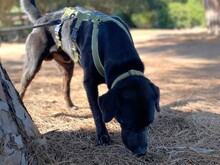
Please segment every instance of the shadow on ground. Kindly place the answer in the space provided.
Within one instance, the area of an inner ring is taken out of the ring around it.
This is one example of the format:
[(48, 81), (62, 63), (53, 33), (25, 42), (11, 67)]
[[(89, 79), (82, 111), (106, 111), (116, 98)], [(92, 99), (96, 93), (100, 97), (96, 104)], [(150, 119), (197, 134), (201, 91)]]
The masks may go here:
[(188, 33), (190, 34), (175, 34), (171, 35), (171, 34), (158, 35), (156, 39), (152, 39), (139, 42), (136, 42), (137, 45), (144, 45), (150, 43), (153, 45), (147, 46), (139, 46), (138, 49), (141, 55), (143, 53), (148, 54), (148, 53), (156, 55), (162, 54), (165, 52), (170, 51), (174, 52), (178, 56), (182, 56), (186, 58), (193, 58), (214, 59), (220, 59), (220, 38), (214, 37), (215, 36), (210, 36), (205, 33), (194, 34)]
[[(106, 146), (100, 146), (96, 144), (96, 135), (95, 130), (88, 130), (85, 125), (82, 129), (75, 131), (61, 131), (57, 130), (51, 131), (43, 135), (47, 138), (48, 145), (47, 152), (47, 163), (70, 164), (108, 164), (217, 164), (219, 161), (220, 150), (219, 152), (220, 144), (219, 138), (220, 136), (220, 115), (217, 114), (199, 111), (193, 112), (183, 112), (173, 107), (178, 106), (183, 106), (188, 104), (188, 102), (196, 102), (201, 100), (182, 100), (184, 101), (171, 103), (162, 107), (162, 112), (158, 114), (154, 124), (150, 127), (148, 136), (149, 144), (148, 154), (141, 157), (137, 157), (128, 151), (121, 142), (120, 132), (110, 130), (110, 135), (113, 141), (112, 145)], [(79, 116), (70, 116), (74, 118)]]

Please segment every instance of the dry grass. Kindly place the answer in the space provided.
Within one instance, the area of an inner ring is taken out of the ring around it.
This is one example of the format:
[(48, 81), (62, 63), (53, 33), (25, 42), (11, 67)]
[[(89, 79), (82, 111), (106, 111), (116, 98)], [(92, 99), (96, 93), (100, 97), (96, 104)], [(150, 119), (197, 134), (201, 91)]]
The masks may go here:
[[(62, 79), (55, 66), (50, 62), (45, 62), (41, 70), (32, 83), (27, 92), (24, 102), (28, 110), (41, 133), (47, 138), (47, 145), (46, 149), (38, 146), (31, 146), (36, 148), (34, 154), (40, 160), (39, 164), (93, 164), (97, 165), (118, 164), (122, 165), (131, 164), (191, 164), (196, 165), (201, 164), (206, 165), (210, 164), (217, 165), (220, 161), (220, 66), (220, 39), (205, 34), (203, 30), (165, 31), (132, 31), (136, 46), (146, 67), (145, 75), (161, 88), (161, 113), (156, 115), (155, 122), (150, 126), (148, 138), (149, 142), (148, 155), (141, 157), (136, 157), (127, 150), (121, 141), (119, 124), (114, 120), (107, 124), (113, 143), (111, 146), (97, 146), (95, 142), (96, 137), (94, 124), (82, 83), (82, 70), (77, 66), (75, 70), (74, 77), (72, 83), (72, 97), (75, 103), (81, 108), (76, 111), (70, 111), (65, 109), (65, 105), (62, 97), (61, 88)], [(23, 64), (24, 44), (1, 44), (0, 50), (3, 65), (17, 88), (19, 89), (19, 82)], [(107, 90), (103, 84), (99, 89), (103, 93)]]

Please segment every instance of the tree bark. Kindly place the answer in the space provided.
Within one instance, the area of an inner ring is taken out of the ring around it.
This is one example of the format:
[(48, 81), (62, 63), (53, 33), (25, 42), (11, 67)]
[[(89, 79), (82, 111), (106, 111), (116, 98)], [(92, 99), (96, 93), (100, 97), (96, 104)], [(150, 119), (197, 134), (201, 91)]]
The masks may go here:
[(0, 164), (5, 165), (14, 165), (39, 164), (37, 157), (33, 156), (34, 150), (36, 146), (44, 146), (46, 142), (45, 139), (41, 138), (40, 132), (38, 130), (31, 117), (27, 111), (19, 95), (6, 72), (0, 62)]
[(204, 6), (205, 12), (205, 16), (208, 33), (211, 34), (219, 35), (220, 33), (219, 29), (220, 25), (220, 0), (202, 0), (202, 2)]

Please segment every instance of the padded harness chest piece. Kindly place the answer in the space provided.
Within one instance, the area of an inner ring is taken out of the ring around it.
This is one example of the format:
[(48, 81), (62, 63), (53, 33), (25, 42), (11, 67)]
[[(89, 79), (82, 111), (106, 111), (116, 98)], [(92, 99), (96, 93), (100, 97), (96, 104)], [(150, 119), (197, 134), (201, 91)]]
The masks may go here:
[[(62, 26), (64, 22), (65, 21), (69, 19), (74, 17), (77, 14), (75, 10), (73, 9), (75, 8), (72, 8), (68, 7), (70, 8), (65, 8), (64, 12), (61, 18), (61, 23), (57, 25), (56, 26), (54, 30), (55, 37), (57, 45), (60, 47), (62, 47), (61, 36), (61, 32)], [(78, 62), (79, 61), (80, 63), (80, 57), (77, 49), (76, 40), (73, 40), (72, 47), (72, 49), (74, 56), (73, 58), (74, 62)], [(74, 37), (77, 38), (77, 35)]]

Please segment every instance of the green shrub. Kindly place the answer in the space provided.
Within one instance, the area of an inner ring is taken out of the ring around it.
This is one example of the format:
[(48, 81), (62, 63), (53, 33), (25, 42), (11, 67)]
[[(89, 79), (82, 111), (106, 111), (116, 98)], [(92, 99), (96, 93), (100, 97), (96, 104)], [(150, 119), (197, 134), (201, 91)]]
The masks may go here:
[(144, 12), (140, 13), (135, 13), (131, 15), (131, 18), (132, 22), (137, 26), (135, 27), (142, 28), (148, 28), (152, 27), (152, 23), (154, 19), (154, 15), (153, 12)]
[(169, 1), (161, 0), (160, 5), (157, 11), (157, 17), (156, 15), (157, 20), (155, 23), (155, 27), (162, 28), (188, 28), (198, 26), (204, 26), (205, 23), (204, 18), (204, 10), (201, 1), (195, 0), (172, 0), (174, 1), (168, 0)]
[(119, 8), (117, 9), (116, 10), (116, 11), (111, 14), (114, 15), (118, 16), (123, 20), (130, 26), (128, 27), (136, 27), (136, 26), (131, 19), (130, 15), (124, 12), (123, 9)]

